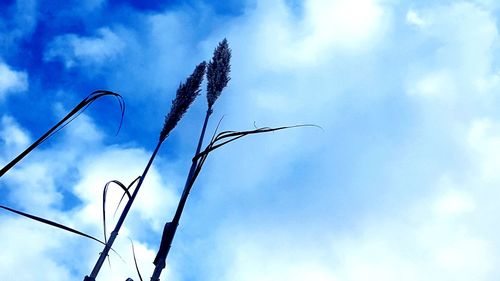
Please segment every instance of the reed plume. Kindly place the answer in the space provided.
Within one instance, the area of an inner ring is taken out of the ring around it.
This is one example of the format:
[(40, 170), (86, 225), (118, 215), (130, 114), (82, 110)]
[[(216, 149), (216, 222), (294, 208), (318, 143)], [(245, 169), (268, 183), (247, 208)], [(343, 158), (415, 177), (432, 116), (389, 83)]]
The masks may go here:
[(170, 111), (166, 117), (163, 128), (160, 134), (160, 141), (163, 142), (171, 131), (177, 124), (194, 100), (198, 96), (200, 92), (200, 86), (204, 76), (206, 67), (206, 62), (204, 61), (196, 67), (194, 71), (184, 84), (180, 84), (177, 91), (176, 98), (172, 102), (172, 106)]
[(207, 96), (208, 108), (212, 108), (213, 105), (220, 95), (222, 91), (226, 86), (229, 82), (230, 78), (229, 74), (231, 69), (230, 63), (231, 55), (231, 50), (228, 44), (227, 39), (223, 39), (215, 50), (212, 60), (209, 62), (207, 70)]
[[(215, 102), (221, 94), (222, 90), (226, 87), (229, 81), (231, 51), (228, 44), (227, 40), (223, 39), (218, 45), (215, 50), (212, 58), (207, 67), (207, 109), (206, 114), (195, 153), (195, 156), (200, 153), (201, 148), (209, 119), (213, 111), (212, 108)], [(193, 159), (176, 212), (171, 222), (167, 222), (164, 227), (159, 249), (153, 263), (156, 265), (150, 281), (158, 281), (162, 271), (166, 264), (166, 260), (180, 220), (189, 193), (193, 185), (197, 175), (196, 171), (198, 164), (198, 160)]]
[(231, 52), (226, 39), (223, 39), (215, 50), (212, 60), (208, 63), (207, 72), (207, 103), (208, 107), (196, 151), (192, 159), (192, 163), (184, 187), (183, 192), (180, 199), (174, 216), (172, 220), (165, 223), (162, 236), (157, 254), (153, 262), (155, 267), (150, 281), (158, 281), (162, 271), (166, 265), (166, 259), (170, 250), (184, 208), (189, 194), (209, 154), (216, 149), (243, 137), (250, 135), (273, 132), (297, 127), (312, 126), (316, 125), (300, 125), (271, 128), (265, 127), (247, 131), (225, 131), (214, 135), (205, 149), (202, 152), (201, 149), (209, 118), (212, 113), (212, 107), (221, 94), (223, 89), (227, 86), (229, 80)]

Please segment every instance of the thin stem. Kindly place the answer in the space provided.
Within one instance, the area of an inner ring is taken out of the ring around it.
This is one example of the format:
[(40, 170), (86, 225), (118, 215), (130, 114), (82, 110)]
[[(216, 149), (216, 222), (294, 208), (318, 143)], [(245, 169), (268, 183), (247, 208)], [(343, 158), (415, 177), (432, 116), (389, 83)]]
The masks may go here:
[(91, 276), (85, 276), (84, 281), (94, 281), (98, 274), (117, 236), (120, 229), (123, 224), (126, 217), (130, 209), (141, 186), (147, 174), (152, 163), (158, 152), (162, 142), (160, 141), (157, 145), (153, 153), (150, 158), (148, 163), (130, 199), (125, 206), (115, 227), (111, 234), (109, 239), (106, 244), (97, 261), (90, 275)]
[[(188, 196), (191, 188), (193, 184), (189, 185), (192, 179), (197, 165), (197, 161), (192, 161), (192, 163), (184, 188), (177, 210), (172, 221), (176, 227), (178, 224)], [(206, 113), (204, 124), (201, 132), (198, 144), (195, 155), (200, 154), (201, 148), (203, 141), (209, 118), (213, 110), (209, 108)]]

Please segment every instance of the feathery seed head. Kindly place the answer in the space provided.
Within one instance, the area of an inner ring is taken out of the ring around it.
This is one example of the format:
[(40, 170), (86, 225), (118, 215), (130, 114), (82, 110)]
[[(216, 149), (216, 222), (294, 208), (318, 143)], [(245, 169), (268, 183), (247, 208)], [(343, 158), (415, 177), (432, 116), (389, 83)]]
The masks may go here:
[(164, 126), (160, 134), (160, 141), (164, 141), (168, 135), (174, 128), (197, 96), (199, 95), (200, 91), (200, 86), (204, 76), (206, 67), (206, 62), (204, 61), (197, 66), (193, 72), (187, 79), (185, 83), (181, 83), (177, 91), (175, 99), (172, 102), (171, 110), (165, 118)]
[(217, 99), (220, 95), (222, 91), (226, 86), (230, 79), (229, 75), (230, 69), (231, 50), (226, 39), (222, 40), (214, 51), (212, 60), (208, 63), (207, 72), (207, 78), (208, 82), (207, 87), (207, 95), (208, 107), (211, 108)]

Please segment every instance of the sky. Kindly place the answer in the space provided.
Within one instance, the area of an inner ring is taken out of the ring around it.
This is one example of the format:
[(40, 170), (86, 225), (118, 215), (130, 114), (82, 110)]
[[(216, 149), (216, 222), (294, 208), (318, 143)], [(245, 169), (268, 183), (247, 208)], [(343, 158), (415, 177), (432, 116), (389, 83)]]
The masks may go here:
[[(2, 0), (0, 4), (0, 165), (6, 164), (93, 90), (104, 89), (122, 94), (127, 107), (119, 134), (120, 111), (117, 101), (109, 97), (100, 100), (0, 179), (0, 204), (60, 222), (102, 239), (102, 188), (110, 179), (128, 183), (140, 175), (152, 152), (177, 87), (200, 61), (209, 60), (217, 43), (226, 37), (232, 50), (231, 81), (218, 100), (208, 129), (211, 134), (222, 117), (220, 130), (242, 130), (300, 124), (317, 124), (319, 128), (299, 128), (244, 138), (211, 154), (191, 193), (161, 279), (175, 281), (218, 280), (361, 281), (368, 280), (487, 281), (500, 280), (500, 182), (500, 46), (500, 4), (493, 0), (444, 1), (348, 0), (311, 0), (171, 1), (107, 0), (65, 1), (43, 0)], [(133, 240), (141, 274), (148, 281), (164, 223), (171, 219), (182, 190), (206, 110), (205, 83), (201, 94), (161, 148), (114, 246), (119, 255), (112, 253), (96, 280), (139, 280), (134, 269), (131, 246)], [(102, 248), (98, 243), (0, 210), (0, 280), (81, 280), (90, 272)], [(112, 212), (121, 192), (113, 188), (108, 194), (108, 214)], [(108, 215), (108, 231), (117, 221)]]

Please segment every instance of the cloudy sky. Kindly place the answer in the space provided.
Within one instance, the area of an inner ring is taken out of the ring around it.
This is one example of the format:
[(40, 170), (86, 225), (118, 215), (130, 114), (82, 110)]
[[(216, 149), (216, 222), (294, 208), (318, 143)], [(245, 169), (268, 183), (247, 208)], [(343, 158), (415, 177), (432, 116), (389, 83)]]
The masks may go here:
[[(122, 130), (116, 135), (120, 114), (116, 99), (102, 99), (0, 179), (0, 204), (61, 222), (95, 236), (102, 238), (101, 209), (103, 184), (114, 179), (127, 183), (140, 175), (154, 147), (177, 86), (201, 60), (209, 60), (217, 43), (226, 37), (232, 49), (232, 79), (215, 106), (210, 132), (222, 116), (222, 130), (247, 130), (259, 126), (275, 126), (314, 123), (323, 129), (303, 128), (249, 137), (212, 153), (191, 194), (161, 280), (175, 281), (220, 280), (362, 281), (366, 280), (491, 281), (500, 279), (500, 167), (500, 13), (498, 1), (295, 0), (167, 1), (111, 0), (64, 1), (46, 0), (5, 0), (0, 3), (0, 164), (4, 165), (93, 90), (105, 89), (120, 93), (127, 102)], [(129, 241), (133, 239), (141, 272), (148, 281), (164, 222), (172, 218), (206, 109), (204, 91), (163, 146), (114, 246), (120, 256), (112, 253), (97, 280), (137, 280)], [(0, 211), (0, 280), (82, 280), (90, 271), (102, 247), (95, 242)], [(120, 193), (111, 190), (107, 212), (111, 213)]]

